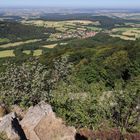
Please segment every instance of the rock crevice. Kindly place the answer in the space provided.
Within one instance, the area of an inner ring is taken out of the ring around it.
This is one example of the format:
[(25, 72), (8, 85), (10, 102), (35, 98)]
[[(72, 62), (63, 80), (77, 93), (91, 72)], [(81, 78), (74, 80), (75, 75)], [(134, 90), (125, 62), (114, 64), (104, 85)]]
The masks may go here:
[(3, 117), (0, 123), (0, 133), (5, 133), (10, 140), (75, 140), (76, 130), (74, 127), (67, 127), (64, 123), (61, 118), (57, 118), (50, 105), (44, 102), (42, 102), (37, 105), (29, 108), (27, 112), (21, 121), (17, 118), (18, 114), (17, 115), (13, 112)]

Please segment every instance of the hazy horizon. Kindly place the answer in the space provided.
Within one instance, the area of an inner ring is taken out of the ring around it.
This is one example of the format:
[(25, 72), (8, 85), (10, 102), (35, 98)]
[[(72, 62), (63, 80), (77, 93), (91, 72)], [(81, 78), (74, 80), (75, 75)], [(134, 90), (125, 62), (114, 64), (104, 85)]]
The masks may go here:
[(37, 0), (23, 0), (25, 1), (14, 0), (8, 1), (10, 0), (0, 0), (0, 6), (1, 8), (5, 7), (14, 8), (14, 7), (18, 8), (25, 7), (23, 8), (33, 7), (31, 8), (38, 7), (49, 7), (66, 8), (87, 8), (104, 9), (139, 9), (140, 7), (140, 1), (138, 0), (120, 0), (115, 1), (113, 0), (85, 0), (87, 1), (81, 0), (73, 0), (69, 1), (63, 0), (54, 0), (50, 1), (42, 0), (41, 1)]

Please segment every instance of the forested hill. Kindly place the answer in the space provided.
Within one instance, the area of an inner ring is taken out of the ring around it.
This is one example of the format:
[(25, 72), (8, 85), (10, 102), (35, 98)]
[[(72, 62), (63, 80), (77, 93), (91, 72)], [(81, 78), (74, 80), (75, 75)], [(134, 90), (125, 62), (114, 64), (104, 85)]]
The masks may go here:
[(0, 101), (9, 107), (16, 104), (23, 108), (27, 108), (38, 103), (43, 100), (52, 105), (53, 109), (57, 115), (65, 120), (67, 124), (74, 126), (78, 129), (83, 128), (94, 130), (104, 130), (102, 131), (113, 129), (118, 130), (123, 136), (124, 133), (139, 133), (140, 131), (139, 115), (140, 83), (140, 40), (132, 41), (127, 41), (111, 37), (106, 34), (101, 33), (93, 37), (85, 39), (76, 39), (69, 41), (64, 45), (58, 44), (55, 48), (49, 49), (44, 49), (42, 56), (35, 57), (31, 54), (28, 55), (18, 52), (19, 54), (12, 58), (6, 58), (0, 59)]
[[(6, 38), (10, 40), (10, 42), (14, 42), (20, 40), (22, 41), (32, 39), (37, 39), (46, 38), (48, 37), (50, 33), (52, 33), (56, 32), (54, 28), (51, 28), (37, 27), (29, 25), (24, 25), (20, 23), (13, 21), (8, 22), (6, 21), (0, 21), (0, 38)], [(45, 34), (46, 33), (48, 34)]]
[(44, 14), (42, 17), (41, 15), (39, 19), (41, 19), (49, 21), (59, 21), (74, 20), (84, 20), (99, 21), (101, 23), (101, 27), (104, 28), (112, 28), (116, 26), (114, 25), (124, 25), (125, 22), (129, 23), (133, 22), (138, 23), (140, 22), (136, 20), (128, 20), (122, 19), (118, 17), (111, 17), (105, 16), (99, 15), (101, 16), (97, 16), (90, 14), (86, 13), (76, 14), (66, 14), (52, 13), (52, 14), (51, 13), (47, 14)]

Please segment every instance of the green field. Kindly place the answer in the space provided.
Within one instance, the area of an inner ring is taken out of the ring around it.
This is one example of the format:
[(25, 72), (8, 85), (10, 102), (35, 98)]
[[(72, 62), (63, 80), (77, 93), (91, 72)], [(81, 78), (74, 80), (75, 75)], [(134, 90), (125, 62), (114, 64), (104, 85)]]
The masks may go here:
[(93, 27), (86, 27), (89, 29), (95, 31), (101, 31), (102, 29), (103, 28)]
[(13, 50), (7, 50), (3, 51), (0, 51), (0, 58), (9, 57), (14, 57), (15, 55), (13, 52)]
[[(14, 50), (3, 50), (5, 51), (0, 51), (0, 58), (13, 57), (15, 57)], [(33, 56), (38, 56), (42, 55), (42, 50), (40, 49), (36, 50), (33, 51)], [(31, 50), (24, 50), (23, 53), (29, 55), (31, 54)]]
[(34, 50), (33, 56), (38, 56), (42, 55), (42, 50), (40, 49), (36, 50)]
[(65, 37), (65, 36), (69, 37), (67, 36), (72, 36), (74, 39), (77, 34), (77, 36), (81, 33), (79, 32), (84, 32), (88, 30), (89, 31), (95, 31), (100, 32), (102, 29), (95, 26), (99, 25), (99, 22), (87, 20), (74, 20), (58, 21), (51, 21), (35, 20), (30, 20), (28, 21), (22, 21), (22, 24), (29, 25), (33, 25), (39, 27), (51, 28), (55, 28), (56, 30), (56, 32), (51, 34), (48, 39), (48, 41), (56, 41), (60, 39), (58, 39), (59, 37), (62, 38), (59, 36)]
[[(40, 49), (36, 50), (33, 51), (33, 56), (38, 56), (42, 55), (42, 50)], [(31, 50), (24, 50), (23, 53), (29, 55), (31, 54)]]
[[(40, 49), (36, 50), (33, 51), (33, 56), (40, 56), (42, 54), (42, 50)], [(25, 54), (30, 55), (31, 54), (31, 50), (26, 50), (22, 52)]]
[(32, 40), (20, 41), (18, 42), (10, 43), (2, 45), (0, 45), (0, 48), (5, 48), (14, 47), (22, 45), (36, 42), (41, 41), (41, 39), (34, 39)]
[(137, 28), (130, 27), (126, 28), (116, 28), (112, 29), (111, 34), (112, 37), (118, 37), (125, 40), (137, 40), (135, 39), (140, 38), (140, 28)]
[(5, 38), (0, 38), (0, 43), (6, 43), (10, 41), (9, 39)]
[(48, 45), (44, 45), (41, 47), (46, 48), (47, 48), (51, 49), (57, 46), (57, 44), (52, 44)]
[(31, 50), (27, 50), (23, 51), (23, 53), (28, 55), (31, 54)]

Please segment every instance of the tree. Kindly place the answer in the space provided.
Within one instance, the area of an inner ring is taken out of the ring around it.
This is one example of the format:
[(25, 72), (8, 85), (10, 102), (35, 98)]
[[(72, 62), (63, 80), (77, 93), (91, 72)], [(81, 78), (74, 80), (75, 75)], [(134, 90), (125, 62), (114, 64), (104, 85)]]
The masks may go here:
[(31, 59), (27, 62), (22, 63), (21, 65), (11, 64), (9, 64), (8, 62), (6, 71), (2, 73), (0, 73), (0, 97), (5, 103), (16, 104), (21, 104), (24, 106), (29, 106), (32, 104), (36, 104), (42, 100), (49, 100), (51, 95), (52, 90), (56, 88), (55, 87), (59, 81), (59, 80), (63, 79), (64, 82), (67, 78), (66, 78), (69, 73), (71, 69), (71, 64), (70, 66), (67, 62), (67, 56), (63, 57), (57, 58), (57, 60), (54, 60), (52, 64), (52, 68), (48, 68), (47, 66), (42, 64), (36, 59)]
[(112, 96), (109, 102), (110, 107), (109, 114), (110, 112), (110, 117), (111, 121), (115, 127), (119, 128), (121, 132), (127, 131), (128, 132), (136, 131), (138, 126), (140, 122), (139, 123), (140, 113), (140, 93), (139, 86), (135, 86), (129, 85), (124, 89), (119, 89), (112, 91)]

